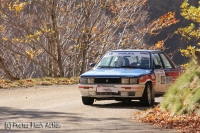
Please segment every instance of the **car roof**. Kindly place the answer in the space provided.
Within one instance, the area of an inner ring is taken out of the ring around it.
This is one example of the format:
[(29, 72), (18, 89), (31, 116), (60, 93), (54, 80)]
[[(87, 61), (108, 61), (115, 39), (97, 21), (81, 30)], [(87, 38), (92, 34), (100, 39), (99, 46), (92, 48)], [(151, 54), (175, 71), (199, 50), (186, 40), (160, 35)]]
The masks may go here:
[(117, 49), (115, 50), (109, 50), (109, 52), (122, 52), (120, 51), (127, 52), (162, 52), (158, 50), (152, 50), (138, 49)]

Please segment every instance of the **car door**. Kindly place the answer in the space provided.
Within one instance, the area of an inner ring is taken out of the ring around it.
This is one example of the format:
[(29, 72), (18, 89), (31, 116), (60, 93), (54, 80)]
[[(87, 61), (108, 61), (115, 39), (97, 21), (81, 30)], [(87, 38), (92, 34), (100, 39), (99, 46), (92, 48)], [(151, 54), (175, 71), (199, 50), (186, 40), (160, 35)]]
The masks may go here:
[(154, 68), (154, 73), (156, 78), (155, 82), (153, 84), (155, 92), (164, 92), (166, 90), (165, 87), (165, 79), (166, 75), (164, 69), (162, 61), (160, 57), (159, 53), (152, 53), (153, 65), (153, 67), (157, 66), (155, 65), (159, 65), (162, 67), (160, 68)]
[(166, 77), (165, 78), (165, 91), (167, 91), (167, 90), (171, 84), (175, 82), (179, 74), (179, 71), (176, 67), (175, 63), (164, 53), (160, 53), (160, 55), (163, 65)]

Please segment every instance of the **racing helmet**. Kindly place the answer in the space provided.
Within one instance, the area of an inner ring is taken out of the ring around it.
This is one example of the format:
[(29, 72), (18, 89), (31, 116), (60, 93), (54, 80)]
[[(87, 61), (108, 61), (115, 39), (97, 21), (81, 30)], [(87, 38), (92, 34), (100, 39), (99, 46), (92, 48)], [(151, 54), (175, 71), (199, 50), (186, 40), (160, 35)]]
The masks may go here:
[(116, 57), (114, 61), (116, 65), (118, 64), (119, 66), (119, 63), (121, 67), (122, 66), (124, 61), (122, 57), (118, 56), (119, 57)]

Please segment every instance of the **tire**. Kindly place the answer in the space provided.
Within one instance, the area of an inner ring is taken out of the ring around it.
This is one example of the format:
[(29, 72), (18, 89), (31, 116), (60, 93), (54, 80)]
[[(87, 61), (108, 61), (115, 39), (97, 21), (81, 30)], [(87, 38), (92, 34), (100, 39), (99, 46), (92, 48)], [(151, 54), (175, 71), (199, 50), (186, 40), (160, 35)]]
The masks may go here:
[(94, 103), (94, 99), (90, 97), (82, 97), (82, 101), (84, 105), (92, 105)]
[(153, 106), (155, 99), (154, 98), (154, 94), (152, 88), (152, 84), (151, 83), (147, 83), (145, 86), (145, 88), (141, 99), (140, 100), (141, 104), (145, 106), (149, 107)]

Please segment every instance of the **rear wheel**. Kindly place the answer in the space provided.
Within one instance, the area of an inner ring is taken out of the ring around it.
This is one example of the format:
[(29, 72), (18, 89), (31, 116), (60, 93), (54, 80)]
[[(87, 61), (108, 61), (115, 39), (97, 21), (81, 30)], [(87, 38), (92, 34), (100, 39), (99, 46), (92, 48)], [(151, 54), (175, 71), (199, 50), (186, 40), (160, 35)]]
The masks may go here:
[(147, 107), (152, 106), (153, 106), (155, 99), (154, 101), (154, 96), (152, 88), (152, 84), (151, 83), (147, 83), (145, 86), (145, 87), (142, 98), (140, 100), (141, 104), (145, 106), (149, 106)]
[(92, 105), (94, 102), (94, 98), (88, 97), (82, 97), (82, 101), (84, 105)]

